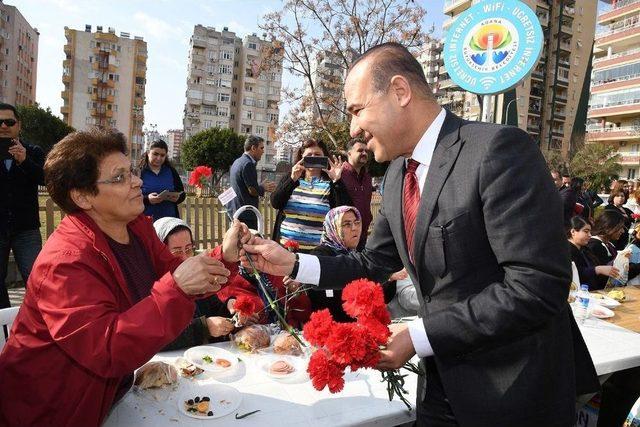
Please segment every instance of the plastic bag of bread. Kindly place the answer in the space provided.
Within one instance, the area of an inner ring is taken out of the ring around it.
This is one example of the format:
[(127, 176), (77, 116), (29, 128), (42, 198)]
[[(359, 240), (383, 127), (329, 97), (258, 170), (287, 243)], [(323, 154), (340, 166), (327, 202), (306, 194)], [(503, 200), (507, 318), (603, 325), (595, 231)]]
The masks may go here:
[(160, 388), (166, 385), (172, 385), (177, 383), (177, 372), (174, 367), (164, 362), (154, 361), (144, 365), (136, 371), (134, 385), (143, 390), (154, 388)]
[(233, 341), (240, 349), (250, 352), (254, 352), (259, 349), (267, 347), (270, 345), (270, 330), (268, 326), (264, 325), (252, 325), (243, 328), (231, 337)]
[(296, 338), (287, 332), (281, 332), (275, 337), (273, 345), (273, 351), (277, 354), (298, 356), (303, 354), (303, 350), (301, 345)]
[(609, 289), (613, 287), (619, 286), (623, 286), (627, 285), (628, 279), (629, 265), (631, 254), (631, 249), (626, 249), (618, 252), (616, 258), (614, 259), (613, 266), (620, 272), (617, 278), (609, 277), (605, 289)]

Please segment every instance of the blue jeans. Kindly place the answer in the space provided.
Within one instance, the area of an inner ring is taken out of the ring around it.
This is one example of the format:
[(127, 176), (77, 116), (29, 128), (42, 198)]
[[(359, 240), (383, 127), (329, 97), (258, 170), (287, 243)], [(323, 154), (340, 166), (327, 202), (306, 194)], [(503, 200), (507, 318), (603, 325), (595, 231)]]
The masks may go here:
[(39, 229), (35, 229), (8, 233), (0, 231), (0, 308), (5, 308), (10, 307), (9, 297), (5, 282), (7, 274), (9, 254), (10, 250), (13, 250), (14, 257), (23, 280), (26, 285), (29, 276), (34, 262), (42, 247), (42, 239)]

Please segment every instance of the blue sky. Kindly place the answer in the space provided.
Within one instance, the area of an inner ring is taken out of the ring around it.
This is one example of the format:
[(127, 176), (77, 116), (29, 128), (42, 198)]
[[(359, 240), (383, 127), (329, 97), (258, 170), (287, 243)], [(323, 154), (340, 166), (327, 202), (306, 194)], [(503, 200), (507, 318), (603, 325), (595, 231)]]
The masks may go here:
[[(55, 115), (59, 115), (61, 104), (63, 47), (65, 43), (64, 26), (83, 31), (85, 24), (91, 24), (94, 30), (97, 25), (115, 28), (118, 34), (122, 31), (142, 37), (147, 41), (149, 51), (146, 92), (145, 125), (153, 123), (158, 125), (158, 130), (162, 132), (172, 128), (182, 128), (182, 115), (185, 99), (189, 39), (194, 25), (200, 24), (221, 29), (224, 25), (241, 36), (255, 32), (260, 34), (258, 24), (265, 13), (280, 9), (281, 2), (272, 0), (211, 0), (207, 1), (179, 0), (5, 0), (5, 4), (15, 5), (32, 26), (37, 27), (40, 33), (38, 66), (37, 101), (44, 107), (50, 107)], [(443, 0), (417, 0), (429, 11), (423, 26), (440, 28), (444, 17), (442, 13)], [(283, 85), (296, 85), (295, 80), (284, 75)]]

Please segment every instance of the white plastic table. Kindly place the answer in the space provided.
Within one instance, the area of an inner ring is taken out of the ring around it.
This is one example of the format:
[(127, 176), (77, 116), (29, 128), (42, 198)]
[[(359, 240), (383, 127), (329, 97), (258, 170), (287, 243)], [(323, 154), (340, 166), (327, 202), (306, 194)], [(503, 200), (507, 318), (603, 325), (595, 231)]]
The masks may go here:
[(590, 318), (583, 324), (579, 325), (580, 329), (593, 361), (598, 375), (600, 376), (610, 374), (614, 372), (634, 367), (640, 366), (640, 334), (602, 320)]
[[(183, 390), (189, 390), (193, 380), (180, 378), (179, 389), (169, 394), (169, 399), (162, 401), (154, 401), (130, 391), (113, 409), (104, 425), (108, 427), (143, 426), (175, 426), (179, 425), (194, 426), (261, 426), (269, 425), (284, 426), (350, 426), (355, 425), (378, 426), (392, 426), (414, 421), (415, 411), (409, 412), (400, 400), (389, 401), (385, 383), (381, 382), (380, 372), (369, 369), (347, 374), (343, 391), (337, 394), (331, 394), (326, 389), (321, 392), (314, 389), (310, 381), (288, 384), (275, 381), (258, 370), (254, 356), (239, 352), (228, 343), (213, 344), (236, 353), (242, 361), (234, 374), (224, 378), (203, 380), (207, 383), (223, 383), (235, 388), (242, 393), (242, 403), (235, 413), (217, 419), (200, 420), (187, 417), (178, 410), (177, 401)], [(406, 379), (407, 397), (414, 407), (417, 376), (410, 374)], [(182, 355), (183, 351), (158, 353), (154, 360), (171, 361)], [(235, 419), (236, 413), (243, 414), (257, 409), (262, 411), (240, 420)]]

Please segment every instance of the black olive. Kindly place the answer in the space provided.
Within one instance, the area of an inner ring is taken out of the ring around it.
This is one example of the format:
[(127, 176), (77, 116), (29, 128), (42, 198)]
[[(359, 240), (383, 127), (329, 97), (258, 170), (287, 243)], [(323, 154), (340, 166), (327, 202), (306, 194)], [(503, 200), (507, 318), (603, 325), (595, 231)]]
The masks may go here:
[(193, 399), (189, 399), (187, 402), (188, 405), (192, 405), (194, 404), (194, 400)]
[(210, 401), (210, 398), (207, 396), (205, 396), (200, 400), (205, 401)]
[(200, 397), (196, 396), (194, 400), (195, 403), (198, 403), (200, 401)]
[(207, 416), (213, 416), (213, 412), (211, 411), (210, 410), (207, 414)]

